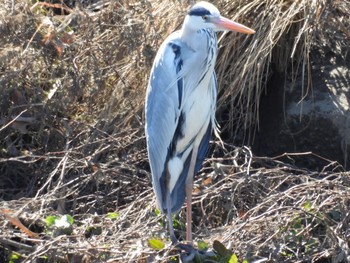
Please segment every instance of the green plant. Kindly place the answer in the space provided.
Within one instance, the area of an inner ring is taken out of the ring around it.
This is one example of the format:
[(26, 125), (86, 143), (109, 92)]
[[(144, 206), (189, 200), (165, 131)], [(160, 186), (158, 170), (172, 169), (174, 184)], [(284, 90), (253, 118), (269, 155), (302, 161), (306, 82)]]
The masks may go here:
[(164, 248), (165, 246), (164, 242), (162, 240), (155, 238), (151, 238), (153, 239), (149, 239), (148, 242), (149, 246), (154, 249), (156, 250), (160, 250)]
[(20, 262), (21, 258), (21, 255), (15, 252), (12, 252), (10, 256), (9, 257), (9, 263), (16, 263)]
[(55, 237), (61, 235), (68, 234), (68, 235), (72, 233), (74, 220), (72, 216), (68, 215), (64, 215), (62, 216), (47, 216), (45, 219), (46, 227), (46, 231)]

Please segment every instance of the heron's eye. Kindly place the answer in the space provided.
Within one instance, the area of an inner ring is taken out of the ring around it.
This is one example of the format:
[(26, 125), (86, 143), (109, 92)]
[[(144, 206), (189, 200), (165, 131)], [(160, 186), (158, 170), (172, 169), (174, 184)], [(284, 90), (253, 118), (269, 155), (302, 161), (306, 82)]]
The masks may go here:
[(209, 17), (207, 15), (203, 15), (205, 16), (202, 16), (202, 19), (205, 21), (207, 21)]

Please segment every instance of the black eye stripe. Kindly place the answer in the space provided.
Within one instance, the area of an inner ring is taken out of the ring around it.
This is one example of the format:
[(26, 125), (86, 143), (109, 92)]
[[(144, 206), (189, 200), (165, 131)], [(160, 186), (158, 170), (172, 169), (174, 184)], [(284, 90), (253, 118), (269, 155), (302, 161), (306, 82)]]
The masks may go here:
[(189, 10), (188, 15), (193, 16), (201, 16), (210, 15), (210, 12), (206, 9), (202, 7), (195, 7), (197, 8), (193, 8)]

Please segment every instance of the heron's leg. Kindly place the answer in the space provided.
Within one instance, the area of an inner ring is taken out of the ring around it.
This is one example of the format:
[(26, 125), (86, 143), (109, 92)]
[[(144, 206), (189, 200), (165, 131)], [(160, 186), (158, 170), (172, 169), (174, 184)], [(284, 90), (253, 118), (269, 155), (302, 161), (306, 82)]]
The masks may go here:
[(192, 150), (191, 160), (186, 181), (186, 233), (186, 240), (190, 243), (192, 243), (192, 196), (193, 186), (194, 172), (197, 159), (198, 147), (195, 143)]
[(168, 225), (169, 231), (171, 240), (173, 245), (177, 244), (178, 242), (177, 238), (175, 236), (173, 227), (173, 223), (171, 211), (170, 194), (168, 194), (167, 201), (167, 209)]

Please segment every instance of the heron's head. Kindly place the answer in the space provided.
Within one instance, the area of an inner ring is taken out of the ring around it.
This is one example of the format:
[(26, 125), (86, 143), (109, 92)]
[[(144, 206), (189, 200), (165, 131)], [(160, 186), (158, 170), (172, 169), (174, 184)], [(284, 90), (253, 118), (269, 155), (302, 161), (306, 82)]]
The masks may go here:
[(190, 28), (194, 30), (208, 29), (212, 29), (216, 31), (223, 31), (227, 30), (232, 31), (248, 34), (254, 34), (255, 32), (254, 30), (247, 27), (241, 24), (232, 21), (220, 15), (219, 10), (213, 5), (207, 2), (202, 1), (196, 4), (189, 10), (187, 15), (185, 19), (184, 26)]

